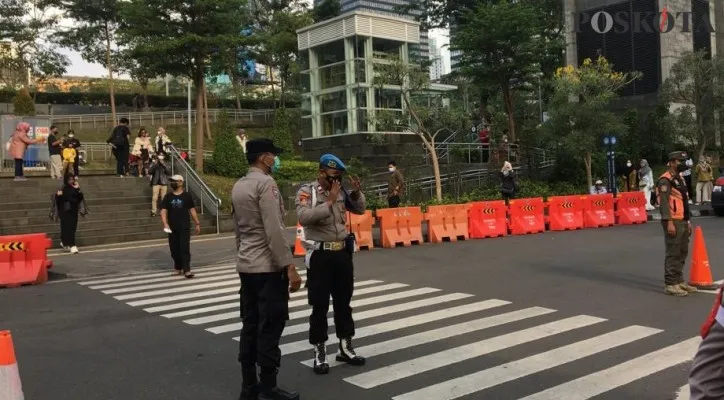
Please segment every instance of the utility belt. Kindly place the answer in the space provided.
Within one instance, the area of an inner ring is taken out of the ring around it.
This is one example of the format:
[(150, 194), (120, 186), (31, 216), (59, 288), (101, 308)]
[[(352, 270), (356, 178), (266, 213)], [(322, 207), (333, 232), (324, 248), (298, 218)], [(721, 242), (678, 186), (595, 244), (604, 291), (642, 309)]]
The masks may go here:
[(348, 234), (344, 241), (320, 241), (306, 240), (305, 243), (309, 251), (346, 251), (351, 254), (355, 252), (356, 239), (354, 234)]

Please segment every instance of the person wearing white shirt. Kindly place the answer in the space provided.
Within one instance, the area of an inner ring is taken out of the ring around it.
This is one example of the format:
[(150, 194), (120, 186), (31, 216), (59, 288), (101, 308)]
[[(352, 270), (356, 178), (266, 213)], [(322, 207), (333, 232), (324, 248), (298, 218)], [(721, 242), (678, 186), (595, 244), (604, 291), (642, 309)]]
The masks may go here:
[(592, 195), (604, 194), (608, 193), (606, 188), (603, 184), (602, 180), (598, 179), (595, 183), (590, 189), (589, 192)]
[(689, 204), (693, 204), (694, 192), (692, 184), (692, 179), (691, 175), (694, 164), (692, 159), (688, 158), (685, 162), (685, 165), (690, 168), (683, 172), (682, 175), (685, 181), (687, 187), (688, 195), (689, 201), (688, 199)]
[(248, 139), (243, 128), (240, 128), (236, 137), (236, 138), (244, 153), (246, 153), (246, 144), (248, 140)]

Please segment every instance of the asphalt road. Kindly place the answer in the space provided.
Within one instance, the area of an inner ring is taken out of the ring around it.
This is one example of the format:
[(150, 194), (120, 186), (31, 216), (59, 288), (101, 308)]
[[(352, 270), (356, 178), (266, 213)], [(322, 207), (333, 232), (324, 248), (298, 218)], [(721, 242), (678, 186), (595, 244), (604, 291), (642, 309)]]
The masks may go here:
[[(317, 377), (305, 363), (312, 357), (305, 334), (308, 311), (303, 295), (292, 297), (291, 319), (282, 339), (284, 356), (279, 382), (302, 393), (302, 399), (329, 400), (494, 399), (498, 400), (625, 399), (674, 400), (677, 390), (685, 384), (690, 360), (696, 350), (698, 330), (711, 306), (714, 294), (702, 293), (682, 299), (662, 294), (663, 238), (659, 222), (643, 225), (472, 241), (363, 252), (356, 255), (356, 345), (360, 354), (369, 356), (366, 367), (335, 366), (329, 376)], [(0, 291), (0, 329), (12, 329), (26, 397), (30, 400), (145, 400), (208, 400), (237, 399), (240, 384), (237, 357), (238, 311), (234, 297), (238, 289), (232, 267), (197, 268), (198, 280), (179, 280), (157, 270), (134, 275), (58, 280), (45, 285)], [(86, 262), (102, 262), (117, 273), (138, 270), (136, 260), (149, 260), (142, 269), (164, 269), (165, 247), (86, 253), (75, 258), (57, 257), (57, 268), (75, 261), (78, 272)], [(718, 262), (724, 255), (724, 219), (702, 218), (694, 221), (703, 227), (715, 279), (724, 278), (724, 267)], [(233, 257), (228, 238), (194, 244), (194, 259), (216, 263)], [(336, 341), (330, 341), (332, 355)]]

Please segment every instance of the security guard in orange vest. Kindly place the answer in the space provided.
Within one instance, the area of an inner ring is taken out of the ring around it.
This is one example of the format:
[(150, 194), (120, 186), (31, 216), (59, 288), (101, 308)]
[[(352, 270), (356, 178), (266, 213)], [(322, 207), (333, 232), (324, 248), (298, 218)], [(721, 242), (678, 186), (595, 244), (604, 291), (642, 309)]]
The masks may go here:
[(675, 296), (686, 296), (692, 292), (696, 292), (696, 288), (683, 281), (683, 269), (688, 253), (689, 240), (692, 230), (690, 219), (690, 213), (687, 188), (685, 181), (680, 174), (689, 168), (685, 163), (688, 158), (687, 152), (677, 151), (669, 154), (668, 170), (661, 176), (657, 184), (657, 195), (659, 199), (662, 224), (665, 236), (665, 293)]

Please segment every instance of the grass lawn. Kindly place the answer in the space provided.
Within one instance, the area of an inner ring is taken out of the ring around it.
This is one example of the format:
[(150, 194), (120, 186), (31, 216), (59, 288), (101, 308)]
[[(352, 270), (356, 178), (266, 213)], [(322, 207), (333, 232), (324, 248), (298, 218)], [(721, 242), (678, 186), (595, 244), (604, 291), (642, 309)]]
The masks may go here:
[[(77, 138), (82, 142), (101, 142), (105, 143), (110, 135), (110, 130), (99, 130), (91, 128), (74, 129)], [(186, 126), (170, 126), (166, 128), (167, 134), (174, 143), (179, 147), (185, 147), (188, 139), (188, 131)], [(250, 139), (268, 137), (271, 133), (271, 128), (250, 128), (246, 128), (246, 134)], [(207, 150), (213, 150), (213, 135), (211, 140), (204, 140), (204, 148)], [(131, 145), (138, 131), (138, 129), (132, 130)], [(152, 139), (156, 136), (156, 130), (149, 130)], [(212, 135), (214, 133), (215, 127), (213, 123), (211, 126)], [(195, 140), (195, 131), (192, 135), (192, 141)]]

